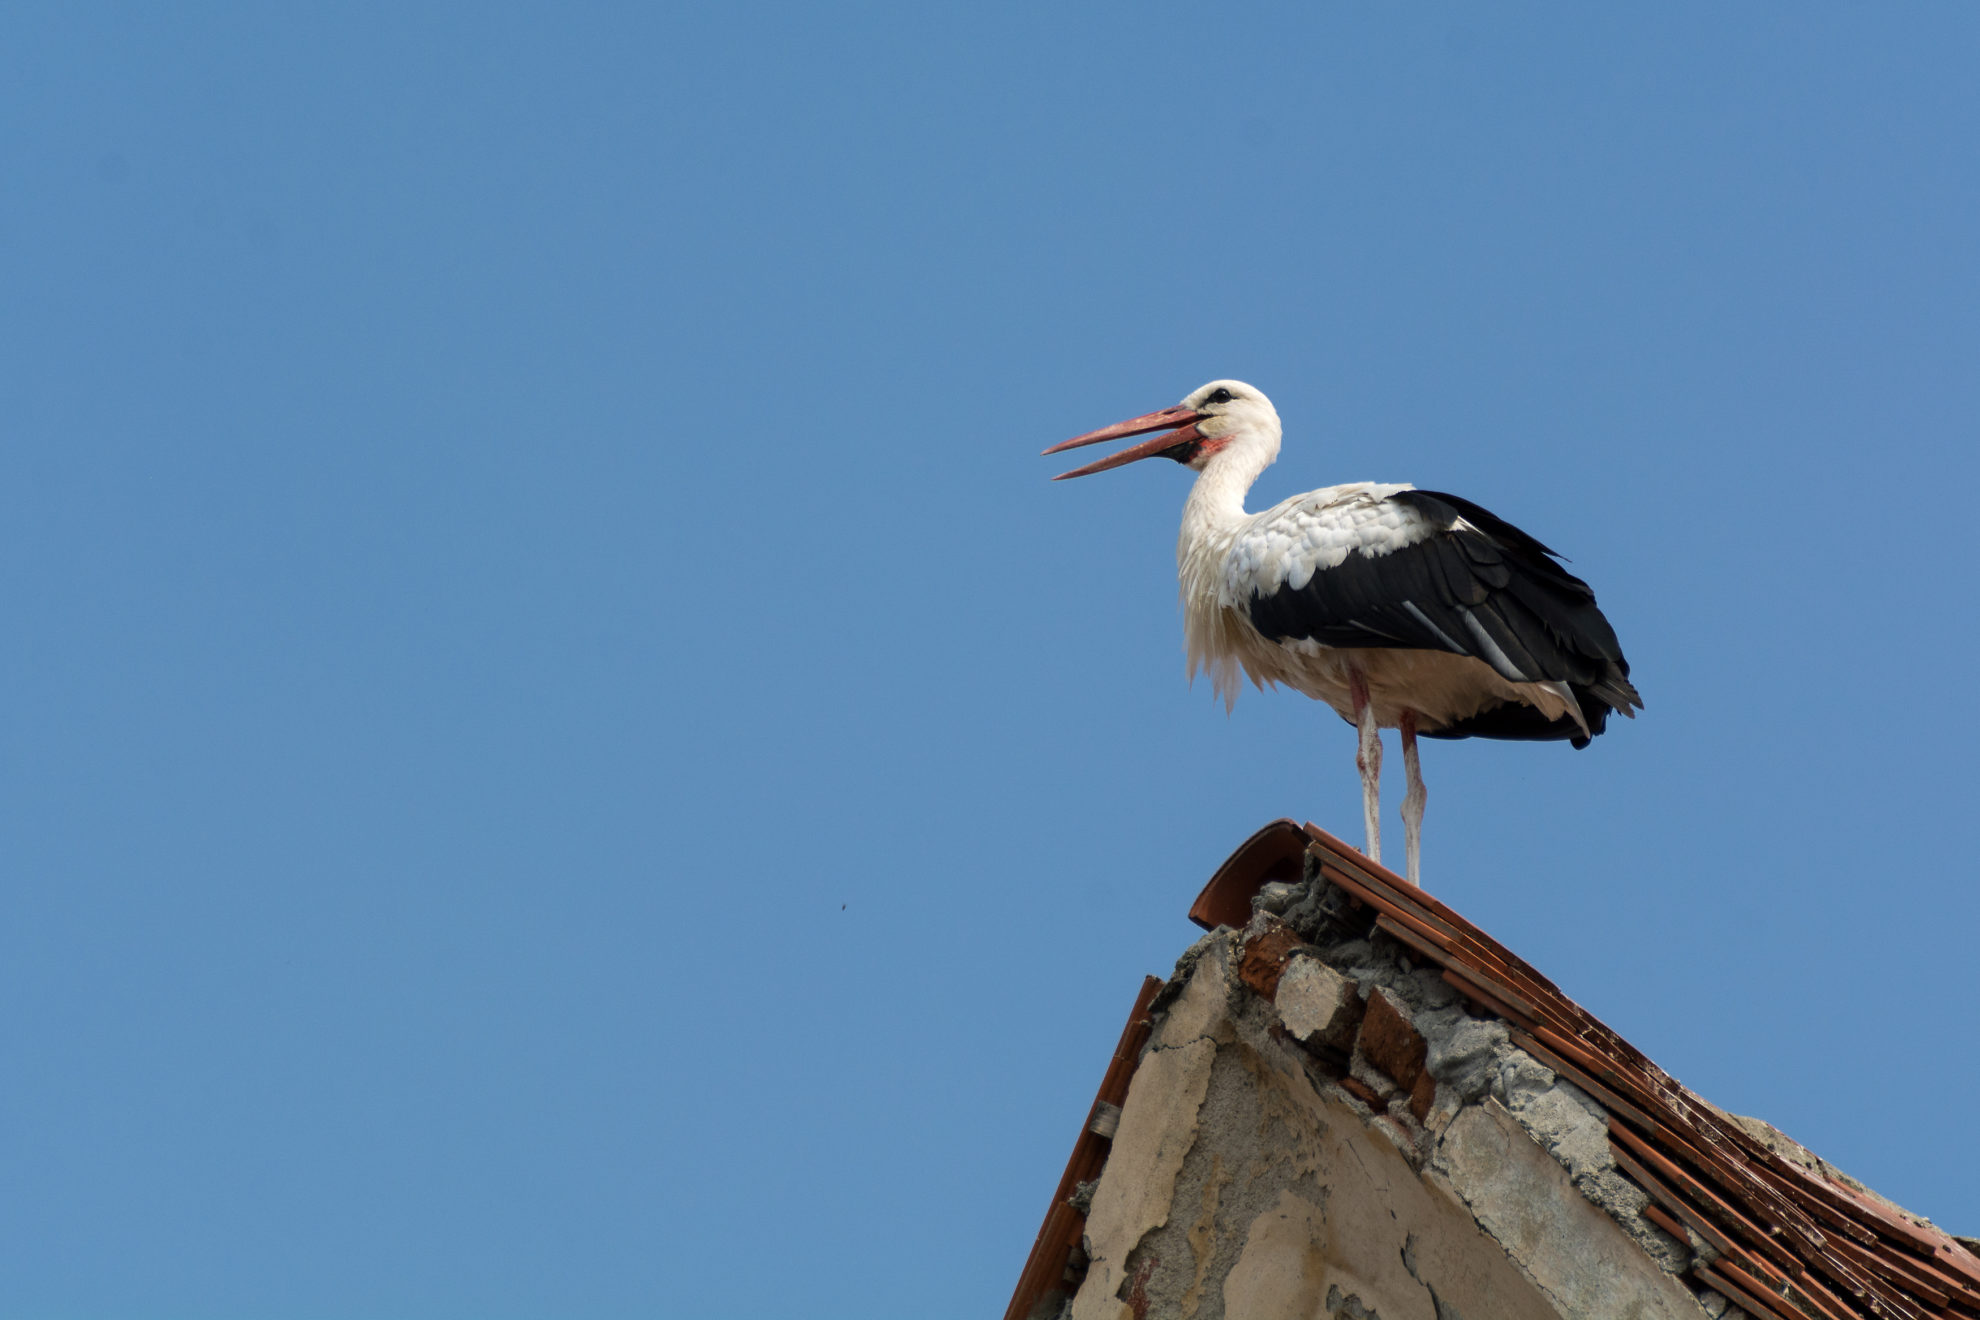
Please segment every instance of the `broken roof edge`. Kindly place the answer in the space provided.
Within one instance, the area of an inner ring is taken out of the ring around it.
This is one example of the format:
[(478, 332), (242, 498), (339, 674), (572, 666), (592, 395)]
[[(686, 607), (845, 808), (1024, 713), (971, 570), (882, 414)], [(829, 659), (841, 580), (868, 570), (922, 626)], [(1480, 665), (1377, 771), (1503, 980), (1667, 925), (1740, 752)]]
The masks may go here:
[(1085, 1220), (1080, 1198), (1082, 1186), (1097, 1178), (1106, 1160), (1108, 1146), (1143, 1049), (1151, 1035), (1150, 1007), (1166, 984), (1159, 978), (1147, 975), (1131, 1009), (1127, 1021), (1023, 1269), (1007, 1313), (1007, 1320), (1024, 1320), (1039, 1303), (1060, 1288), (1068, 1260), (1080, 1246)]
[(1452, 909), (1317, 826), (1280, 818), (1257, 831), (1215, 872), (1190, 909), (1190, 919), (1206, 929), (1247, 926), (1263, 890), (1314, 873), (1372, 914), (1370, 934), (1387, 934), (1410, 955), (1436, 965), (1454, 990), (1477, 1009), (1514, 1027), (1513, 1042), (1582, 1089), (1608, 1112), (1618, 1154), (1662, 1157), (1662, 1179), (1643, 1158), (1619, 1163), (1662, 1210), (1687, 1227), (1724, 1238), (1736, 1271), (1761, 1288), (1786, 1315), (1836, 1314), (1980, 1316), (1980, 1251), (1871, 1190), (1764, 1121), (1730, 1114), (1690, 1091), (1506, 948)]
[[(1627, 1195), (1604, 1197), (1582, 1184), (1579, 1193), (1647, 1251), (1670, 1274), (1686, 1278), (1711, 1315), (1727, 1304), (1761, 1317), (1843, 1320), (1885, 1316), (1980, 1320), (1980, 1250), (1891, 1203), (1761, 1121), (1727, 1114), (1688, 1090), (1515, 955), (1447, 906), (1318, 828), (1281, 818), (1256, 832), (1217, 869), (1188, 914), (1212, 934), (1186, 952), (1162, 994), (1146, 982), (1010, 1305), (1011, 1320), (1048, 1313), (1036, 1308), (1048, 1294), (1079, 1288), (1085, 1260), (1086, 1201), (1101, 1180), (1123, 1098), (1150, 1043), (1211, 945), (1230, 966), (1233, 994), (1254, 996), (1268, 1016), (1287, 1017), (1278, 982), (1308, 955), (1319, 962), (1348, 945), (1392, 959), (1404, 978), (1456, 996), (1478, 1027), (1491, 1026), (1509, 1058), (1559, 1078), (1594, 1112), (1606, 1175)], [(1414, 1036), (1408, 1016), (1377, 1008), (1407, 1008), (1380, 980), (1360, 987), (1371, 1015)], [(1319, 1038), (1275, 1027), (1272, 1035), (1293, 1052), (1321, 1050)], [(1330, 1087), (1354, 1104), (1356, 1077), (1343, 1075)], [(1567, 1158), (1529, 1127), (1534, 1142), (1565, 1167)], [(1326, 904), (1328, 932), (1301, 923)], [(1408, 1108), (1421, 1097), (1396, 1093), (1388, 1106)], [(1364, 1121), (1391, 1123), (1371, 1108)]]

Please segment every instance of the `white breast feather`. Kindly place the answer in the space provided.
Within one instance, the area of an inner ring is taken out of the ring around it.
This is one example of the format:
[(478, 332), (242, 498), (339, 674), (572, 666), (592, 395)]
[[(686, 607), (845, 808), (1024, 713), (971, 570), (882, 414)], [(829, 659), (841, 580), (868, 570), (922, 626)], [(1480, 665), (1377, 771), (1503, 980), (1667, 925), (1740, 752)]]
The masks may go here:
[(1228, 608), (1245, 608), (1254, 594), (1268, 595), (1289, 584), (1295, 591), (1305, 586), (1317, 571), (1339, 566), (1354, 550), (1377, 557), (1426, 538), (1437, 529), (1412, 508), (1388, 501), (1391, 495), (1414, 488), (1407, 484), (1354, 483), (1308, 492), (1252, 517), (1235, 538), (1225, 558), (1218, 603)]

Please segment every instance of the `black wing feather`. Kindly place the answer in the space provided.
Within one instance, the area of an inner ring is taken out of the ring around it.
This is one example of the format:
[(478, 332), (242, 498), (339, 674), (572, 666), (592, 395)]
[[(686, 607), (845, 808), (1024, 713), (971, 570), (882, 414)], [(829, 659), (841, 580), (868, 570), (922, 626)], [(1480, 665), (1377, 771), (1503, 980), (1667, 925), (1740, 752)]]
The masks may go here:
[[(1438, 492), (1410, 490), (1387, 497), (1412, 509), (1438, 530), (1424, 539), (1381, 556), (1352, 551), (1340, 565), (1316, 571), (1305, 585), (1252, 596), (1248, 610), (1253, 625), (1269, 640), (1307, 638), (1330, 646), (1439, 650), (1479, 658), (1512, 682), (1566, 682), (1576, 697), (1591, 733), (1600, 733), (1612, 708), (1627, 713), (1642, 705), (1614, 631), (1595, 603), (1593, 589), (1560, 565), (1557, 554), (1536, 539), (1466, 499)], [(1522, 704), (1496, 707), (1427, 736), (1586, 740), (1573, 719), (1549, 720)]]

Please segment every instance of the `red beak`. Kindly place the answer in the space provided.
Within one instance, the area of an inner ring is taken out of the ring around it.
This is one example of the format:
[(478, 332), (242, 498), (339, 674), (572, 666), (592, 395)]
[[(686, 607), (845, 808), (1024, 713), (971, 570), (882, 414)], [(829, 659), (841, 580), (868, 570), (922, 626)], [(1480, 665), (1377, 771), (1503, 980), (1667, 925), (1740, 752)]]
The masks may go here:
[(1169, 431), (1173, 428), (1183, 428), (1168, 434), (1160, 435), (1088, 465), (1058, 475), (1054, 481), (1089, 475), (1160, 454), (1181, 444), (1203, 439), (1196, 425), (1206, 416), (1179, 404), (1078, 436), (1041, 451), (1048, 455), (1083, 446), (1154, 431)]

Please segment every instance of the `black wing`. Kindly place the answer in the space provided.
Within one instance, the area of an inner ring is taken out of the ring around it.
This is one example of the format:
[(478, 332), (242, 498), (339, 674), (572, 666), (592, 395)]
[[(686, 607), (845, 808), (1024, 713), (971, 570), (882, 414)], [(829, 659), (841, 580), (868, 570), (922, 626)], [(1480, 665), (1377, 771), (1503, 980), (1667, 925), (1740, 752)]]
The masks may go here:
[[(1269, 640), (1308, 638), (1330, 646), (1437, 650), (1478, 658), (1511, 682), (1564, 682), (1573, 691), (1591, 733), (1601, 733), (1610, 709), (1629, 713), (1642, 705), (1614, 630), (1596, 605), (1592, 588), (1563, 568), (1550, 548), (1470, 501), (1439, 492), (1408, 490), (1387, 498), (1412, 510), (1434, 531), (1407, 545), (1378, 556), (1351, 550), (1339, 566), (1316, 570), (1305, 586), (1252, 595), (1248, 608), (1252, 624)], [(1424, 736), (1535, 739), (1573, 738), (1578, 746), (1586, 741), (1573, 719), (1547, 720), (1531, 707), (1507, 704)]]

